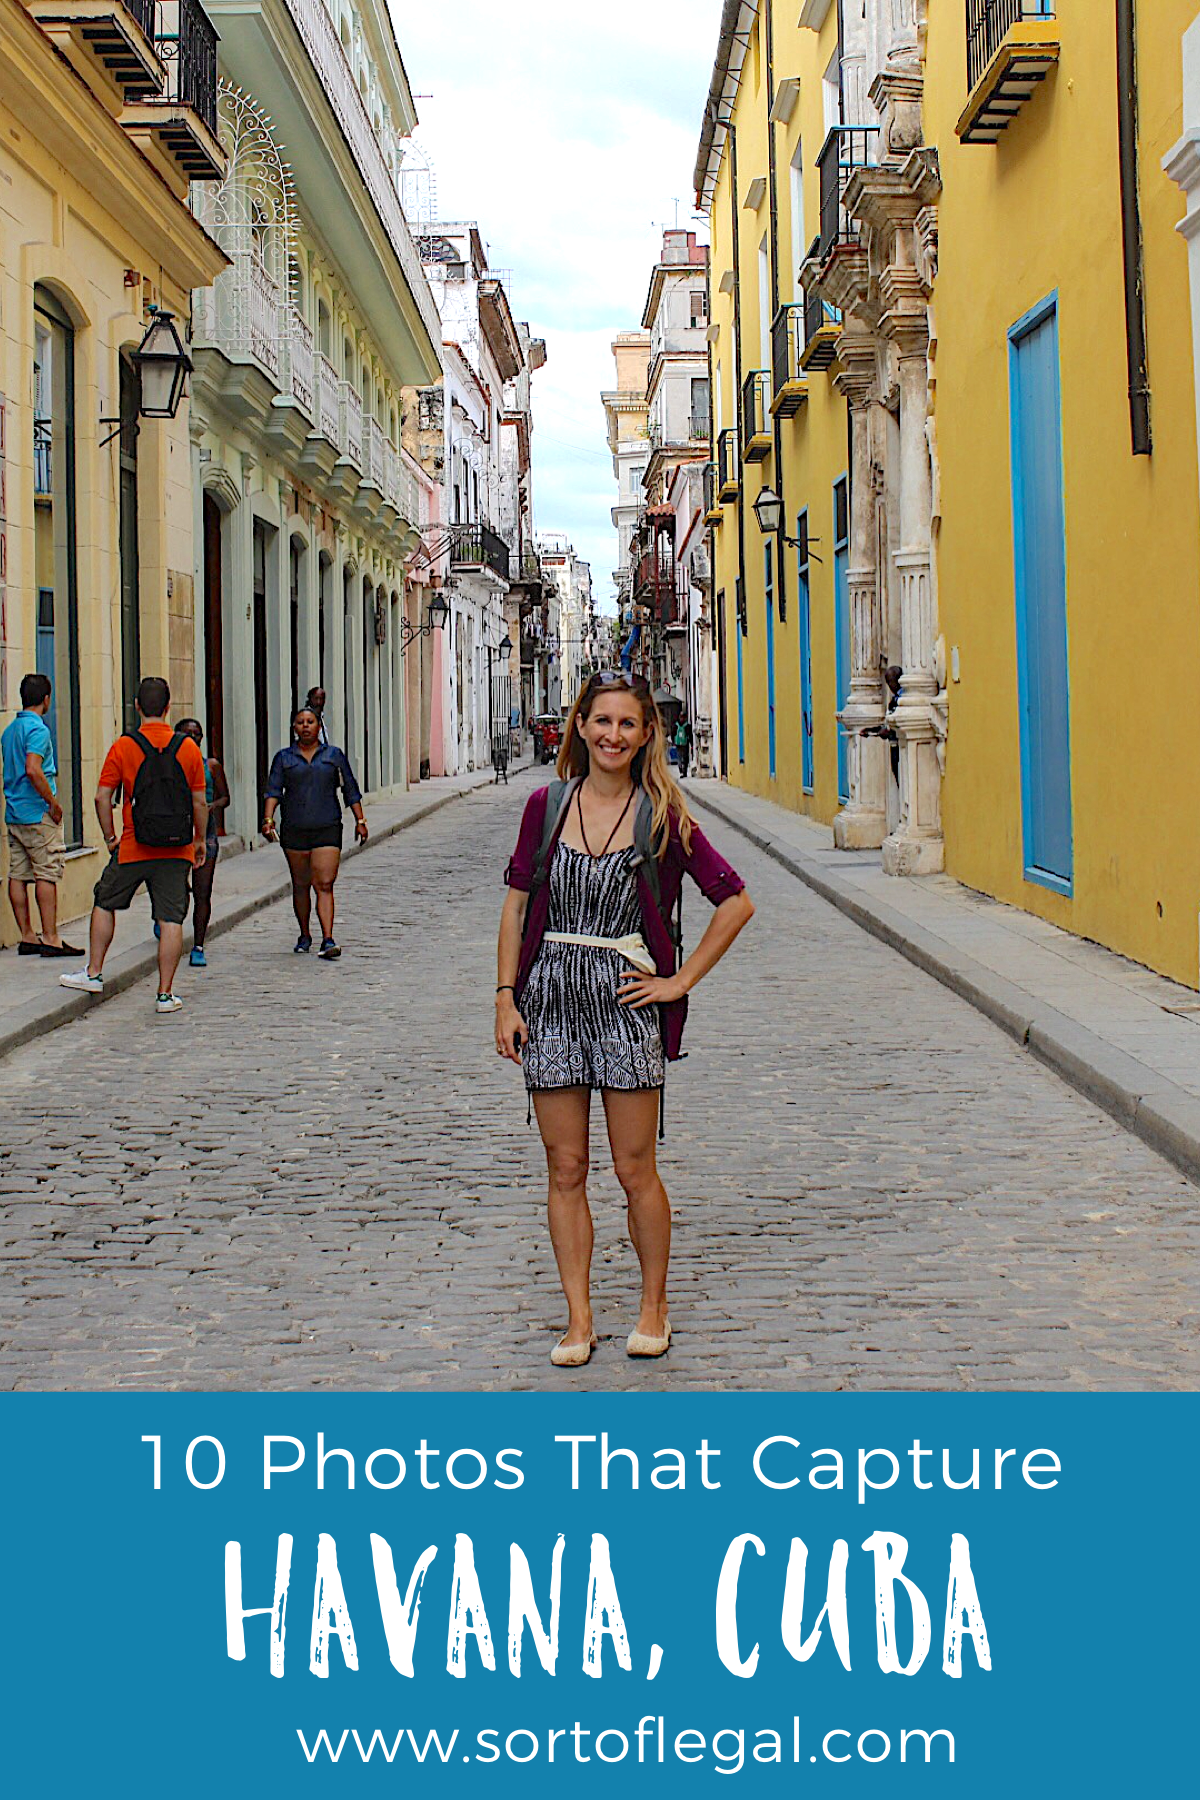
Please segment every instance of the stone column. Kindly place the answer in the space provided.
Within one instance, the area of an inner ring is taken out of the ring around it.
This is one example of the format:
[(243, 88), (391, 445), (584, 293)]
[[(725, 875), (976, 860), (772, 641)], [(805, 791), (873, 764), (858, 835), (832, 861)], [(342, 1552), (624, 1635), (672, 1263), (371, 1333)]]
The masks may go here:
[(325, 679), (327, 693), (326, 726), (329, 737), (336, 744), (345, 746), (347, 735), (344, 602), (347, 547), (347, 530), (342, 519), (335, 518), (331, 520), (334, 542), (334, 553), (328, 579), (329, 585), (325, 623), (326, 660)]
[(227, 515), (223, 546), (228, 556), (228, 568), (223, 570), (224, 755), (224, 762), (232, 798), (225, 829), (239, 834), (250, 844), (259, 828), (256, 763), (253, 602), (253, 514), (250, 498), (255, 459), (244, 452), (241, 458), (241, 500)]
[(940, 871), (945, 864), (940, 811), (941, 774), (933, 707), (939, 688), (935, 664), (936, 623), (931, 564), (932, 495), (927, 430), (928, 332), (925, 299), (913, 270), (888, 270), (883, 283), (897, 307), (909, 308), (885, 320), (896, 347), (900, 394), (900, 548), (895, 559), (899, 575), (903, 674), (900, 698), (890, 718), (900, 742), (900, 822), (883, 847), (883, 865), (888, 874), (918, 875)]
[(876, 352), (868, 331), (848, 321), (839, 344), (840, 371), (836, 382), (851, 408), (853, 455), (850, 490), (848, 595), (851, 645), (851, 680), (847, 702), (838, 716), (848, 735), (849, 801), (834, 819), (834, 840), (839, 850), (878, 848), (886, 836), (887, 747), (882, 737), (862, 735), (879, 731), (885, 715), (879, 580), (876, 556), (872, 413), (877, 400)]

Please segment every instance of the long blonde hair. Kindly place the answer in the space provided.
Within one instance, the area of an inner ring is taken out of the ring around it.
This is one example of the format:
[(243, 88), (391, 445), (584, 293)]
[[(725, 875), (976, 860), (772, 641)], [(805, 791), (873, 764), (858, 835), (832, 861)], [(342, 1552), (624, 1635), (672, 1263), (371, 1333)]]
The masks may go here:
[(563, 780), (586, 777), (590, 764), (589, 752), (576, 727), (578, 717), (587, 718), (598, 695), (628, 692), (638, 703), (651, 734), (644, 746), (636, 753), (630, 768), (634, 786), (640, 786), (650, 799), (652, 811), (651, 837), (660, 860), (666, 853), (670, 820), (674, 817), (685, 854), (690, 853), (693, 823), (680, 787), (671, 773), (662, 719), (648, 685), (623, 675), (621, 681), (608, 681), (596, 686), (594, 676), (585, 683), (567, 718), (556, 765), (557, 775)]

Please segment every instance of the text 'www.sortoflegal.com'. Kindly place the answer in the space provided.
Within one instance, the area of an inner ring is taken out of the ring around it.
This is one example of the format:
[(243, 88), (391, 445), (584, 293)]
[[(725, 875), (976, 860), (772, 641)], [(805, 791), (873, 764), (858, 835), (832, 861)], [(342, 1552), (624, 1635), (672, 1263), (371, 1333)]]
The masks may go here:
[(420, 1730), (404, 1727), (361, 1731), (352, 1727), (296, 1731), (300, 1749), (309, 1764), (408, 1763), (437, 1767), (455, 1763), (570, 1766), (584, 1764), (703, 1765), (717, 1773), (734, 1775), (751, 1766), (893, 1761), (942, 1766), (955, 1762), (955, 1740), (950, 1730), (911, 1727), (897, 1730), (831, 1728), (817, 1738), (794, 1717), (784, 1729), (725, 1727), (709, 1730), (669, 1725), (663, 1717), (646, 1717), (631, 1728), (570, 1726), (547, 1728), (482, 1728), (472, 1732)]

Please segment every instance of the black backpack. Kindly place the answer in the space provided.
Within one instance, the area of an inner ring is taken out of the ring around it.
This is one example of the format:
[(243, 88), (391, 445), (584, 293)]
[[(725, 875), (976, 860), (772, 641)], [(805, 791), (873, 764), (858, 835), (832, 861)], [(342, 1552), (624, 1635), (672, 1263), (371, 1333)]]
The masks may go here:
[(160, 751), (140, 729), (125, 734), (141, 747), (143, 759), (134, 779), (130, 799), (133, 834), (137, 843), (150, 849), (185, 848), (193, 842), (194, 820), (191, 788), (186, 774), (178, 760), (178, 750), (185, 738), (177, 731)]

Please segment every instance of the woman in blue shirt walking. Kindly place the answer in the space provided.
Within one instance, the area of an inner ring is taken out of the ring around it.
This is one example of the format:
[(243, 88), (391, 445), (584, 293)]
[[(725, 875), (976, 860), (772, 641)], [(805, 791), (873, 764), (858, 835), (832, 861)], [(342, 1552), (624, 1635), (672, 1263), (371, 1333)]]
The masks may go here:
[[(298, 954), (311, 951), (311, 893), (315, 888), (317, 913), (322, 935), (319, 956), (331, 960), (342, 954), (334, 938), (334, 886), (339, 868), (343, 827), (343, 802), (354, 813), (356, 840), (365, 843), (368, 833), (359, 787), (343, 750), (322, 740), (321, 719), (309, 705), (302, 705), (292, 717), (292, 742), (274, 756), (268, 779), (262, 828), (265, 836), (281, 842), (291, 871), (293, 904), (300, 931), (294, 950)], [(274, 813), (282, 805), (282, 815), (277, 833)]]

